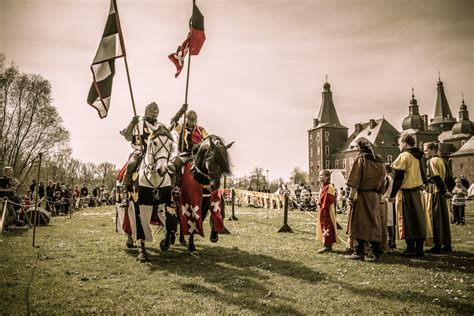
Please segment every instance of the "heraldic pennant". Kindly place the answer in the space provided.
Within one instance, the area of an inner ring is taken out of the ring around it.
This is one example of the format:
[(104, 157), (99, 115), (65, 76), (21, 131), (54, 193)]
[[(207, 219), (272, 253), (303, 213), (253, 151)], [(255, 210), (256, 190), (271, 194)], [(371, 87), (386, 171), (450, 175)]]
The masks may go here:
[(181, 194), (178, 205), (178, 210), (182, 232), (185, 235), (198, 234), (204, 237), (203, 225), (203, 221), (209, 210), (211, 214), (211, 227), (213, 231), (222, 232), (224, 229), (224, 224), (221, 212), (221, 194), (218, 189), (210, 193), (206, 188), (195, 180), (191, 172), (192, 160), (186, 164), (181, 183)]

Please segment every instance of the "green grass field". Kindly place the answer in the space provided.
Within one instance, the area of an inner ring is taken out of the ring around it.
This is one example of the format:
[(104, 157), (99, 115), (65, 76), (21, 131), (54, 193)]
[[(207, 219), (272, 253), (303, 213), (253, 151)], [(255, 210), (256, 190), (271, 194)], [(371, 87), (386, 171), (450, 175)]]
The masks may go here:
[[(268, 314), (306, 315), (323, 313), (366, 314), (384, 313), (473, 314), (474, 237), (473, 232), (474, 202), (467, 209), (467, 225), (452, 227), (454, 253), (450, 255), (429, 255), (421, 259), (405, 259), (397, 253), (386, 255), (378, 262), (354, 262), (344, 258), (344, 246), (339, 244), (331, 254), (316, 254), (321, 245), (315, 239), (315, 214), (296, 211), (290, 212), (288, 223), (295, 233), (277, 233), (283, 222), (283, 211), (248, 208), (236, 208), (237, 221), (225, 221), (231, 235), (222, 235), (217, 245), (207, 239), (197, 238), (198, 253), (190, 256), (183, 246), (175, 245), (167, 252), (158, 251), (163, 232), (154, 232), (155, 241), (149, 244), (150, 261), (146, 263), (136, 262), (138, 249), (126, 249), (124, 237), (116, 234), (114, 230), (115, 209), (111, 207), (84, 209), (74, 213), (73, 217), (54, 217), (48, 226), (36, 228), (36, 243), (40, 248), (32, 248), (32, 229), (20, 228), (0, 237), (0, 315), (13, 314), (109, 314), (113, 313), (142, 314), (198, 314), (202, 315), (231, 314), (247, 315)], [(341, 224), (345, 227), (346, 215), (338, 215)], [(404, 241), (398, 241), (398, 253), (404, 248)]]

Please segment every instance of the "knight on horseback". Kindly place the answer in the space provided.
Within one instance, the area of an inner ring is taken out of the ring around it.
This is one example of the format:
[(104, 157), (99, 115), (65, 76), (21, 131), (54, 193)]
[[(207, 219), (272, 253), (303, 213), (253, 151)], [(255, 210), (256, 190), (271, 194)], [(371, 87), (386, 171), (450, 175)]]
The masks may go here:
[(127, 193), (130, 189), (131, 178), (133, 173), (139, 164), (146, 150), (147, 144), (147, 140), (153, 129), (155, 129), (162, 124), (157, 120), (159, 113), (159, 106), (154, 102), (152, 102), (146, 106), (144, 117), (134, 116), (128, 126), (119, 133), (128, 141), (130, 141), (133, 151), (130, 155), (126, 167), (122, 182), (122, 191), (127, 194), (122, 194), (121, 207), (127, 207), (129, 202), (128, 193)]
[[(171, 120), (170, 125), (170, 130), (173, 130), (177, 132), (179, 136), (178, 143), (178, 149), (179, 153), (172, 163), (176, 173), (176, 180), (175, 186), (179, 188), (181, 182), (183, 166), (192, 159), (203, 139), (209, 136), (209, 135), (205, 128), (197, 125), (197, 114), (193, 109), (187, 112), (188, 104), (184, 104)], [(184, 113), (186, 113), (185, 118), (184, 122), (180, 124), (179, 120)]]

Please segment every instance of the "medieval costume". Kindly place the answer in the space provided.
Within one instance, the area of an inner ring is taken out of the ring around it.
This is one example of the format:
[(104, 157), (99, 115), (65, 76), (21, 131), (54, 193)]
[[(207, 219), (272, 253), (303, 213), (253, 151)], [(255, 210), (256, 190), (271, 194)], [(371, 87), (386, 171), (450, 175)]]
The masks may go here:
[(446, 178), (446, 169), (444, 160), (436, 155), (427, 160), (427, 174), (429, 182), (428, 181), (427, 196), (427, 209), (430, 215), (433, 233), (433, 241), (434, 247), (429, 251), (435, 253), (439, 253), (442, 246), (447, 251), (452, 251), (451, 246), (451, 239), (449, 215), (448, 206), (446, 200), (446, 187), (444, 181)]
[(386, 209), (385, 214), (386, 212), (386, 221), (388, 236), (388, 247), (392, 250), (396, 248), (396, 212), (395, 203), (388, 198), (390, 198), (390, 194), (392, 190), (393, 184), (393, 178), (391, 174), (387, 174), (385, 178), (385, 193), (383, 194), (384, 206)]
[(340, 243), (341, 241), (337, 234), (336, 214), (335, 209), (335, 188), (333, 184), (327, 182), (322, 185), (320, 189), (319, 198), (319, 209), (316, 232), (316, 240), (322, 240), (324, 248), (320, 249), (318, 252), (328, 251), (332, 250), (332, 245), (335, 243)]
[(424, 242), (431, 234), (431, 227), (424, 208), (423, 190), (423, 186), (427, 181), (424, 166), (423, 152), (416, 147), (404, 149), (391, 166), (395, 171), (394, 181), (392, 191), (390, 195), (391, 199), (396, 197), (396, 207), (398, 218), (399, 239), (406, 239), (407, 249), (403, 254), (407, 256), (424, 256), (423, 248)]
[(130, 155), (129, 159), (126, 166), (126, 170), (122, 182), (125, 189), (129, 185), (130, 185), (132, 173), (137, 167), (143, 155), (146, 151), (148, 137), (154, 129), (158, 128), (162, 123), (158, 122), (157, 119), (159, 112), (158, 106), (154, 101), (146, 106), (145, 111), (145, 117), (134, 117), (128, 126), (119, 133), (128, 141), (131, 141), (131, 145), (134, 150)]
[(358, 243), (355, 247), (355, 253), (349, 258), (354, 259), (364, 260), (365, 247), (364, 246), (365, 242), (370, 242), (372, 249), (372, 253), (377, 260), (381, 253), (380, 244), (382, 240), (381, 205), (380, 203), (384, 189), (385, 169), (382, 160), (374, 155), (371, 143), (366, 138), (360, 138), (357, 143), (359, 148), (359, 154), (351, 169), (347, 182), (350, 189), (349, 199), (352, 205), (348, 218), (348, 228), (347, 232), (350, 238), (354, 239)]

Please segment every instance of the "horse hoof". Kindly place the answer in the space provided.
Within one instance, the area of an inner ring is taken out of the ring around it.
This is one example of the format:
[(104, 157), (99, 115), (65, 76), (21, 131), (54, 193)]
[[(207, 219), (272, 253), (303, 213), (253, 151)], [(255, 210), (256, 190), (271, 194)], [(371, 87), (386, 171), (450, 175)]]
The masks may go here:
[(165, 241), (167, 240), (165, 239), (163, 239), (160, 243), (160, 249), (163, 251), (167, 251), (170, 247), (170, 243)]
[(194, 244), (195, 243), (190, 243), (188, 246), (189, 253), (190, 252), (195, 252), (197, 250)]
[(128, 238), (126, 242), (126, 247), (129, 248), (134, 248), (135, 246), (133, 242), (133, 239), (132, 238)]
[(217, 232), (211, 232), (210, 237), (210, 241), (214, 243), (218, 242), (219, 238), (219, 236)]
[(187, 243), (185, 239), (184, 238), (180, 238), (179, 240), (181, 245), (186, 246), (187, 246)]
[(140, 252), (136, 259), (136, 260), (140, 262), (144, 262), (148, 261), (148, 257), (146, 252)]
[(175, 233), (171, 233), (170, 238), (170, 244), (173, 245), (175, 244), (176, 237)]

